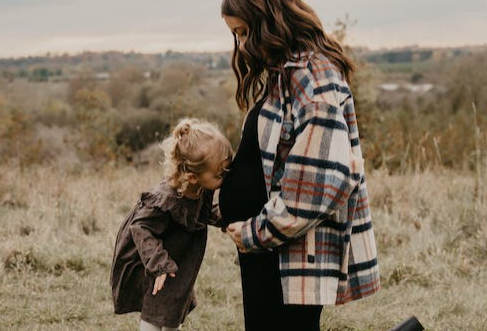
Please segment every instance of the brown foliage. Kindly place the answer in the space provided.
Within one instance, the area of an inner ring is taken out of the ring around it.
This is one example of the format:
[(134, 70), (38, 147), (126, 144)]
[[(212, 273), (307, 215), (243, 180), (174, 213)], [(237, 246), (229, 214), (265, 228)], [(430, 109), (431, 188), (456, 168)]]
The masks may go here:
[(35, 123), (31, 115), (19, 108), (9, 108), (4, 106), (0, 108), (0, 117), (2, 120), (0, 123), (0, 139), (2, 142), (0, 146), (0, 162), (4, 163), (14, 159), (18, 161), (21, 167), (35, 163), (40, 163), (42, 159), (43, 146), (41, 141), (35, 139), (34, 130)]
[(134, 97), (132, 95), (132, 87), (142, 82), (144, 78), (142, 74), (141, 70), (133, 67), (128, 67), (111, 74), (109, 82), (106, 90), (112, 101), (113, 106), (116, 107), (126, 101), (130, 102)]
[(92, 90), (97, 87), (97, 83), (93, 76), (92, 72), (84, 72), (73, 78), (69, 80), (67, 92), (66, 99), (69, 104), (75, 104), (76, 100), (76, 95), (78, 91), (83, 89)]
[[(368, 66), (360, 67), (352, 87), (354, 91), (358, 119), (365, 157), (373, 168), (384, 167), (391, 171), (402, 171), (412, 168), (424, 169), (429, 167), (442, 166), (454, 168), (475, 168), (475, 155), (480, 154), (481, 159), (487, 152), (487, 136), (475, 132), (487, 132), (487, 77), (484, 73), (487, 69), (487, 53), (461, 58), (452, 64), (433, 74), (440, 77), (432, 91), (424, 94), (417, 94), (404, 90), (392, 92), (383, 92), (375, 96), (368, 86), (374, 85), (374, 77), (377, 73), (372, 71), (368, 74), (361, 74), (362, 71), (373, 70)], [(478, 112), (474, 115), (472, 103), (477, 105)]]
[(110, 96), (103, 91), (99, 89), (92, 89), (82, 88), (76, 92), (74, 100), (74, 104), (79, 107), (85, 109), (90, 110), (94, 109), (105, 110), (109, 109), (111, 106), (111, 101)]

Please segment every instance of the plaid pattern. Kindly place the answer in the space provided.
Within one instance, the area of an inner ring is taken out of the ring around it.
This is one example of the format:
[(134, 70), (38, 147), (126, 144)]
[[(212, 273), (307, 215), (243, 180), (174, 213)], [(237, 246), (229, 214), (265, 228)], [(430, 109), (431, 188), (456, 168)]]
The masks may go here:
[[(339, 71), (323, 54), (303, 53), (294, 61), (287, 62), (285, 67), (291, 70), (291, 98), (285, 98), (280, 77), (278, 86), (269, 95), (260, 113), (258, 125), (259, 142), (267, 190), (270, 198), (259, 215), (246, 221), (242, 229), (243, 244), (250, 251), (277, 249), (280, 257), (280, 270), (284, 301), (287, 304), (304, 304), (309, 305), (342, 304), (371, 294), (380, 289), (377, 255), (363, 170), (351, 174), (351, 157), (362, 160), (358, 130), (351, 91)], [(273, 169), (283, 121), (286, 116), (285, 102), (290, 102), (291, 117), (294, 124), (295, 142), (288, 155), (280, 181), (280, 192), (270, 192), (273, 181)]]

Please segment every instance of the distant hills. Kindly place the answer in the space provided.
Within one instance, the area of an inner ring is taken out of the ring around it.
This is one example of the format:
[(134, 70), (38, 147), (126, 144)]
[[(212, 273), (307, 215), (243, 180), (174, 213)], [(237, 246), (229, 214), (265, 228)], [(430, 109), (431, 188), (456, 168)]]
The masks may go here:
[[(116, 51), (108, 52), (85, 52), (73, 55), (66, 54), (58, 55), (47, 54), (43, 56), (32, 56), (16, 58), (0, 58), (0, 77), (5, 79), (26, 78), (36, 81), (43, 81), (48, 80), (52, 77), (67, 77), (82, 72), (90, 72), (94, 73), (111, 72), (127, 67), (139, 68), (143, 71), (150, 71), (159, 70), (163, 65), (172, 61), (187, 61), (200, 64), (210, 69), (230, 69), (231, 52), (185, 53), (170, 51), (164, 53), (150, 54), (131, 52), (127, 53)], [(402, 64), (419, 63), (466, 56), (477, 53), (487, 52), (487, 45), (477, 46), (454, 47), (444, 48), (424, 48), (414, 46), (390, 49), (372, 50), (363, 47), (351, 48), (355, 58), (386, 68), (395, 67)]]
[(402, 63), (419, 62), (431, 60), (438, 60), (448, 58), (453, 58), (478, 53), (487, 52), (487, 45), (483, 45), (481, 46), (449, 47), (447, 48), (427, 48), (414, 46), (397, 48), (392, 49), (370, 50), (363, 48), (359, 48), (353, 49), (354, 54), (370, 63), (387, 63), (391, 64), (398, 63)]

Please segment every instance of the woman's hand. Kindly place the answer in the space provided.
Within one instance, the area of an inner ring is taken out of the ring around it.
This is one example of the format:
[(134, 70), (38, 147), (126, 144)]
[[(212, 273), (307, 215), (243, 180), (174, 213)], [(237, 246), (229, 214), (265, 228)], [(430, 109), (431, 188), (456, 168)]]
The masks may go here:
[[(153, 290), (152, 295), (156, 295), (158, 291), (162, 290), (168, 274), (162, 274), (155, 279), (154, 286)], [(173, 278), (176, 276), (175, 273), (169, 273), (169, 276)]]
[(247, 251), (243, 245), (241, 235), (241, 233), (244, 222), (236, 222), (228, 225), (226, 229), (226, 233), (228, 234), (235, 243), (238, 249), (241, 253), (246, 253)]

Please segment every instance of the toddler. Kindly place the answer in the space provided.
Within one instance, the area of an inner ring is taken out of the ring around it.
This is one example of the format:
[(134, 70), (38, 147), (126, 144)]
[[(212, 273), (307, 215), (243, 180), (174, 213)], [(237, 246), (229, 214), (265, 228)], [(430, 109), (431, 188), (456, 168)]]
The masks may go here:
[(171, 136), (162, 142), (161, 146), (165, 154), (164, 167), (165, 178), (155, 189), (142, 193), (139, 200), (123, 222), (117, 236), (111, 273), (111, 283), (116, 314), (141, 311), (140, 331), (176, 331), (187, 315), (196, 305), (196, 299), (193, 288), (205, 251), (207, 236), (207, 224), (219, 226), (218, 222), (211, 214), (214, 190), (220, 187), (223, 175), (230, 163), (232, 156), (231, 144), (213, 124), (195, 119), (183, 119), (174, 129)]

